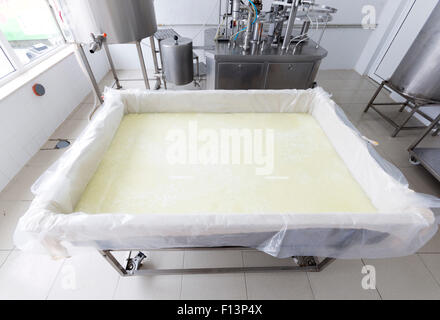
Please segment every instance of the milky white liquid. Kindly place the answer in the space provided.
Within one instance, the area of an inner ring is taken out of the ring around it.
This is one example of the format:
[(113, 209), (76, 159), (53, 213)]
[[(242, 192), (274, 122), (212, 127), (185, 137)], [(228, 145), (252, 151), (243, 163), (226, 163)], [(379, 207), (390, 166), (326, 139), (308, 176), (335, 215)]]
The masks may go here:
[[(312, 213), (330, 212), (373, 213), (377, 211), (363, 190), (351, 174), (312, 115), (279, 113), (261, 114), (182, 114), (178, 113), (162, 114), (148, 113), (144, 114), (131, 114), (124, 117), (112, 143), (76, 207), (75, 212), (98, 213), (130, 213), (134, 214), (167, 213)], [(262, 166), (254, 164), (212, 164), (206, 165), (199, 163), (171, 164), (167, 157), (171, 143), (167, 138), (170, 130), (180, 129), (187, 134), (190, 123), (197, 123), (198, 130), (209, 129), (219, 132), (223, 129), (271, 129), (274, 133), (273, 172), (269, 175), (257, 175), (255, 169)]]

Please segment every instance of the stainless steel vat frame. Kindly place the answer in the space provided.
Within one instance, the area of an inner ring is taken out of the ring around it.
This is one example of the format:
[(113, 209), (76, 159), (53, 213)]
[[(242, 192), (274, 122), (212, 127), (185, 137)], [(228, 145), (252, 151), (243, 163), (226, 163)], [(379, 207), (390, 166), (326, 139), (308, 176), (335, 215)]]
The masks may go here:
[[(410, 146), (408, 150), (410, 154), (410, 162), (414, 164), (420, 164), (432, 174), (436, 179), (440, 181), (440, 148), (418, 148), (418, 146), (434, 129), (440, 122), (440, 114), (426, 129), (424, 133)], [(438, 128), (436, 134), (440, 131)]]
[[(365, 110), (366, 113), (370, 107), (396, 128), (392, 135), (394, 137), (402, 130), (420, 129), (426, 127), (404, 127), (416, 112), (432, 123), (432, 129), (438, 128), (438, 122), (419, 110), (421, 106), (431, 106), (440, 104), (440, 83), (439, 79), (440, 69), (440, 51), (438, 50), (440, 43), (440, 2), (434, 9), (420, 32), (403, 59), (391, 77), (388, 81), (384, 81), (376, 92)], [(407, 106), (412, 109), (408, 116), (403, 123), (399, 125), (378, 110), (375, 106), (382, 105), (399, 105), (399, 103), (389, 104), (375, 104), (374, 102), (377, 96), (384, 86), (388, 87), (407, 100), (402, 106), (401, 111)], [(440, 129), (436, 129), (435, 135), (439, 133)]]
[[(215, 274), (238, 273), (244, 272), (251, 273), (282, 271), (311, 272), (319, 272), (325, 269), (331, 263), (336, 259), (333, 258), (325, 258), (320, 261), (317, 257), (292, 257), (297, 265), (289, 266), (252, 267), (233, 267), (211, 268), (194, 268), (172, 269), (149, 269), (142, 267), (142, 262), (147, 257), (140, 249), (135, 250), (100, 250), (99, 252), (122, 277), (141, 276), (164, 275), (187, 274)], [(144, 250), (147, 251), (170, 251), (189, 250), (193, 251), (220, 250), (254, 250), (249, 248), (237, 247), (216, 247), (212, 248), (178, 248), (154, 250)], [(116, 259), (112, 252), (120, 252), (123, 251), (130, 251), (129, 256), (125, 267)], [(132, 251), (140, 252), (132, 258)]]
[[(429, 100), (422, 100), (406, 94), (398, 90), (393, 84), (388, 81), (383, 81), (369, 102), (364, 111), (366, 113), (370, 108), (377, 112), (382, 118), (395, 128), (395, 129), (391, 136), (396, 137), (400, 131), (405, 130), (414, 130), (425, 129), (427, 126), (406, 126), (415, 113), (419, 114), (431, 123), (433, 123), (433, 128), (437, 126), (437, 130), (433, 134), (433, 136), (437, 135), (440, 131), (440, 127), (437, 121), (437, 124), (434, 119), (419, 109), (422, 107), (438, 106), (440, 102)], [(399, 112), (402, 112), (408, 106), (411, 110), (407, 116), (402, 123), (398, 124), (392, 119), (377, 108), (377, 106), (401, 106)], [(374, 103), (377, 97), (384, 87), (387, 87), (401, 96), (406, 100), (404, 103), (394, 102), (396, 103)]]
[(429, 100), (440, 101), (440, 7), (440, 3), (438, 3), (420, 32), (403, 59), (392, 76), (389, 81), (401, 92), (413, 97), (423, 100)]

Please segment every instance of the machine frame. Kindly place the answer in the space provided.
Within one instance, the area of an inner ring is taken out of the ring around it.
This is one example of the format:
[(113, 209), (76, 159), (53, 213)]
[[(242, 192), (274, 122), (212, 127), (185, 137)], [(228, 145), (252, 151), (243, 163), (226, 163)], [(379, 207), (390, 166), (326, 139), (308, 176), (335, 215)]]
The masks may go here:
[[(247, 272), (245, 273), (278, 272), (288, 271), (295, 272), (320, 272), (337, 259), (331, 258), (324, 258), (320, 260), (318, 257), (306, 256), (292, 258), (297, 265), (295, 266), (280, 266), (258, 267), (232, 267), (210, 268), (188, 268), (166, 269), (154, 269), (142, 268), (142, 263), (147, 256), (141, 251), (179, 251), (183, 250), (190, 251), (206, 251), (229, 250), (240, 250), (257, 251), (253, 249), (242, 247), (213, 247), (209, 248), (173, 248), (169, 249), (141, 250), (137, 249), (127, 250), (98, 250), (103, 257), (122, 277), (141, 276), (166, 275), (187, 274), (217, 274), (238, 273)], [(124, 252), (129, 251), (126, 268), (119, 262), (113, 254), (113, 252)], [(133, 251), (140, 251), (135, 257), (131, 257)]]
[[(419, 109), (422, 107), (438, 106), (439, 102), (432, 101), (428, 101), (417, 99), (401, 92), (388, 81), (384, 80), (380, 85), (371, 99), (364, 111), (365, 113), (369, 111), (370, 108), (377, 112), (382, 118), (395, 128), (395, 129), (391, 136), (395, 137), (403, 130), (414, 130), (425, 129), (425, 126), (406, 126), (406, 125), (414, 115), (415, 113), (419, 114), (431, 123), (433, 123), (433, 128), (436, 127), (437, 128), (433, 135), (434, 137), (440, 133), (440, 127), (436, 121), (431, 117)], [(403, 110), (408, 106), (411, 110), (408, 115), (405, 119), (401, 124), (396, 123), (396, 122), (377, 108), (377, 106), (401, 106), (399, 112), (403, 112)], [(404, 98), (406, 101), (402, 103), (398, 102), (390, 103), (375, 103), (376, 98), (382, 90), (385, 87), (389, 88)]]
[(435, 131), (433, 135), (439, 134), (440, 130), (439, 123), (440, 125), (440, 114), (429, 126), (428, 126), (423, 134), (410, 146), (408, 150), (410, 154), (410, 162), (416, 165), (420, 164), (428, 170), (436, 179), (440, 181), (440, 148), (418, 148), (418, 146), (432, 131), (437, 126), (438, 129)]

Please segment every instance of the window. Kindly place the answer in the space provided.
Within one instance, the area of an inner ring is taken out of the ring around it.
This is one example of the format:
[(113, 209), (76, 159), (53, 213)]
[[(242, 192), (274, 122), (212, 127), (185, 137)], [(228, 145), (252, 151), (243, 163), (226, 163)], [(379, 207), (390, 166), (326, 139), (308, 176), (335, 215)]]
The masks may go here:
[(0, 79), (11, 73), (15, 71), (15, 69), (12, 64), (11, 62), (6, 55), (2, 48), (0, 48)]
[(33, 61), (37, 60), (53, 49), (65, 43), (64, 37), (58, 24), (52, 8), (57, 3), (47, 0), (0, 0), (0, 79), (13, 72), (22, 70)]

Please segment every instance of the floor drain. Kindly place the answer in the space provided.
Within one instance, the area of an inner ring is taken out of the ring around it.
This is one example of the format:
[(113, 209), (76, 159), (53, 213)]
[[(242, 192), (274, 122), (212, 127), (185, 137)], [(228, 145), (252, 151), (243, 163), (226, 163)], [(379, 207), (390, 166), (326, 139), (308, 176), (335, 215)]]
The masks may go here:
[(55, 149), (63, 149), (69, 147), (71, 143), (67, 140), (62, 140), (58, 141), (55, 147)]

